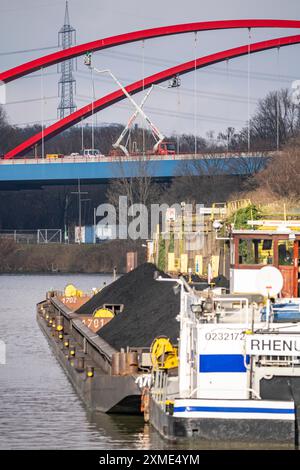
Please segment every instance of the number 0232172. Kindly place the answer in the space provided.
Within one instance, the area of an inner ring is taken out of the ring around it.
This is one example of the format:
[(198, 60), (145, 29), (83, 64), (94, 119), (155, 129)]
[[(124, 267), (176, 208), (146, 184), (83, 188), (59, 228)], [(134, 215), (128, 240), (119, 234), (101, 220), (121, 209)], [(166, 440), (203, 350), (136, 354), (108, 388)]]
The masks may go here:
[(208, 341), (236, 341), (243, 340), (245, 337), (245, 333), (240, 331), (217, 331), (213, 332), (207, 332), (205, 335), (205, 339)]

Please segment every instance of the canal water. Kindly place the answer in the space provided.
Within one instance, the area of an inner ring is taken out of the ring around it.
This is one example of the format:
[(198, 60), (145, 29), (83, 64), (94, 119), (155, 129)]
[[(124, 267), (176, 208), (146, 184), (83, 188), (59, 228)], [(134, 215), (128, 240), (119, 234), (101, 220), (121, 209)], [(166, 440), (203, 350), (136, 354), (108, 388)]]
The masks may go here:
[[(46, 339), (36, 323), (35, 304), (45, 298), (45, 292), (52, 288), (61, 290), (69, 283), (73, 283), (79, 288), (86, 291), (94, 287), (100, 287), (111, 281), (111, 277), (103, 275), (0, 275), (0, 339), (6, 343), (6, 364), (0, 366), (0, 449), (124, 449), (197, 449), (192, 443), (177, 445), (165, 441), (149, 426), (144, 424), (141, 417), (120, 416), (89, 413), (77, 395), (51, 350)], [(217, 448), (216, 443), (211, 443), (205, 448)]]

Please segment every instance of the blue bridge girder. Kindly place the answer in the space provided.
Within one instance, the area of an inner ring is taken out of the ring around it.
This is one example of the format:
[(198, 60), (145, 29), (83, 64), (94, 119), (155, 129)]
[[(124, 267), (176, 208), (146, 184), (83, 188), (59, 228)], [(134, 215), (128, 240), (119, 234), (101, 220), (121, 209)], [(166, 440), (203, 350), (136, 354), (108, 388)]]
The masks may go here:
[(67, 184), (80, 180), (84, 182), (106, 182), (113, 179), (147, 176), (157, 179), (168, 179), (185, 174), (206, 175), (245, 175), (254, 173), (266, 163), (271, 154), (262, 152), (247, 154), (238, 154), (190, 155), (178, 155), (134, 157), (91, 157), (87, 158), (79, 157), (67, 157), (54, 159), (42, 158), (32, 159), (34, 158), (0, 161), (0, 183), (23, 183), (58, 184), (63, 182)]

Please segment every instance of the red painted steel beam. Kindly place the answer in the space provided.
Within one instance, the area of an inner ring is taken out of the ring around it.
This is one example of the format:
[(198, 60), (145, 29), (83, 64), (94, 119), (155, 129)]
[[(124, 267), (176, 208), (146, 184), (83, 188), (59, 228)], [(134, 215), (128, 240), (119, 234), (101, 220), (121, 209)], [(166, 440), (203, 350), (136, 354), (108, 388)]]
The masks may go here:
[(204, 31), (245, 28), (285, 28), (300, 29), (300, 21), (294, 20), (258, 19), (244, 19), (242, 20), (229, 20), (200, 22), (183, 24), (160, 27), (137, 31), (109, 37), (83, 44), (74, 46), (67, 49), (58, 51), (15, 67), (4, 72), (0, 73), (0, 81), (7, 83), (28, 74), (38, 70), (84, 54), (88, 51), (97, 51), (108, 48), (142, 40), (160, 37), (193, 32), (198, 31)]
[[(158, 84), (172, 77), (177, 74), (182, 75), (196, 69), (200, 69), (219, 62), (247, 55), (249, 50), (251, 54), (276, 48), (298, 44), (300, 43), (300, 35), (296, 35), (259, 42), (249, 45), (242, 46), (219, 52), (184, 63), (170, 68), (135, 82), (125, 87), (130, 94), (136, 94), (142, 90), (148, 88), (153, 84)], [(80, 109), (68, 116), (52, 125), (37, 134), (28, 139), (6, 154), (4, 158), (8, 159), (23, 155), (36, 145), (40, 144), (43, 138), (47, 140), (79, 122), (92, 114), (108, 107), (126, 98), (122, 90), (119, 89), (111, 93)]]

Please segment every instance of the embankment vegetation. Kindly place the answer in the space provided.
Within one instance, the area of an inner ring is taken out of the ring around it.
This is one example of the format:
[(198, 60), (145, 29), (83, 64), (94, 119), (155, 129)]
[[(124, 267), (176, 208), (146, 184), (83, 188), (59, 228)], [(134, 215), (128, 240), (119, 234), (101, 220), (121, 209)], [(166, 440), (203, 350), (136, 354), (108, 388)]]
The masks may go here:
[(141, 245), (130, 242), (117, 240), (107, 243), (93, 245), (75, 244), (71, 245), (59, 244), (30, 245), (14, 243), (14, 241), (6, 239), (0, 239), (0, 273), (73, 273), (112, 273), (115, 266), (118, 273), (122, 273), (126, 272), (126, 253), (133, 250), (138, 252), (138, 262), (141, 263), (145, 261), (145, 250)]

